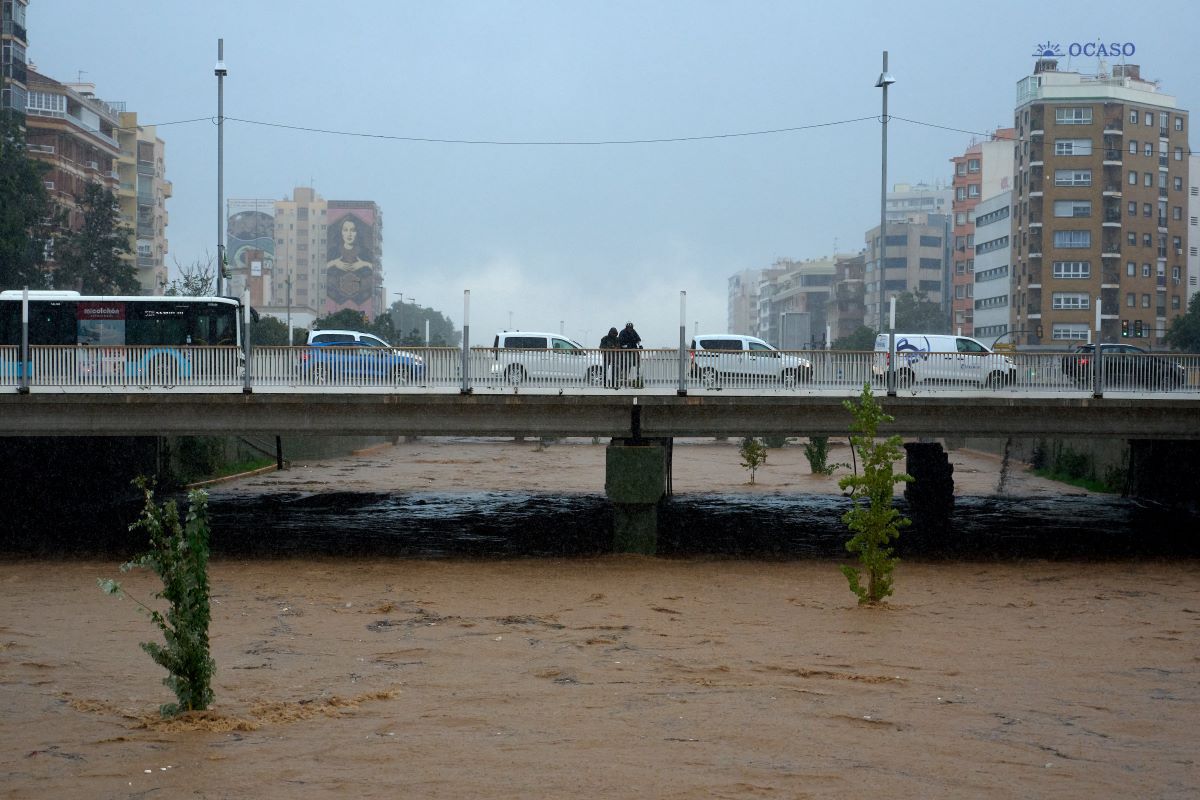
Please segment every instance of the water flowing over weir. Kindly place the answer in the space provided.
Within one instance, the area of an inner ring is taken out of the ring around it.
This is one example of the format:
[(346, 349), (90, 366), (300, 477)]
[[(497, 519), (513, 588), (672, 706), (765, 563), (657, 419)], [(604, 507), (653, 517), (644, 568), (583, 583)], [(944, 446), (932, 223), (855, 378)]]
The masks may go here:
[[(374, 556), (416, 558), (524, 558), (593, 556), (612, 551), (612, 509), (601, 494), (544, 494), (509, 492), (301, 493), (215, 496), (210, 503), (213, 557)], [(946, 528), (936, 531), (915, 526), (903, 530), (896, 549), (903, 558), (968, 560), (1178, 558), (1200, 558), (1200, 543), (1194, 535), (1200, 519), (1158, 505), (1111, 495), (1068, 495), (1053, 497), (958, 497)], [(847, 498), (831, 495), (680, 494), (667, 499), (660, 506), (659, 557), (729, 557), (749, 559), (842, 559), (848, 532), (839, 517), (850, 507)], [(98, 515), (92, 510), (54, 510), (19, 519), (0, 540), (0, 553), (23, 556), (97, 556), (124, 559), (144, 549), (143, 536), (125, 528), (137, 516), (138, 504), (125, 504)], [(905, 514), (909, 506), (900, 499), (896, 506)], [(176, 496), (183, 510), (187, 498)]]

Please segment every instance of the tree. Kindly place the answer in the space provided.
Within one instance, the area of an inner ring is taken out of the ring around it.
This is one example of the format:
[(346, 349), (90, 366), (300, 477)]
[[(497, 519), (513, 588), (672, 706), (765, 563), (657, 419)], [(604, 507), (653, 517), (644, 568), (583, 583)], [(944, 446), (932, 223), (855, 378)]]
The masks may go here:
[(356, 309), (344, 308), (318, 319), (314, 325), (314, 329), (333, 330), (352, 330), (364, 332), (373, 332), (370, 330), (371, 325), (363, 312)]
[[(286, 323), (274, 317), (266, 316), (260, 316), (258, 320), (251, 323), (251, 343), (253, 347), (264, 346), (288, 346), (288, 328)], [(303, 332), (296, 335), (304, 337), (296, 340), (303, 344), (307, 337)]]
[(873, 351), (877, 332), (872, 328), (862, 325), (848, 335), (834, 340), (831, 346), (831, 350), (852, 351)]
[(1172, 320), (1165, 336), (1166, 343), (1174, 350), (1189, 353), (1200, 353), (1200, 292), (1192, 297), (1186, 313)]
[(16, 114), (8, 110), (0, 110), (0, 289), (43, 288), (48, 284), (48, 273), (44, 266), (45, 247), (49, 233), (48, 222), (57, 215), (43, 180), (50, 166), (28, 157), (25, 142), (25, 135)]
[(767, 460), (767, 448), (758, 437), (745, 437), (739, 449), (739, 453), (742, 458), (742, 466), (750, 471), (750, 484), (754, 485), (756, 472)]
[(117, 197), (99, 183), (87, 183), (83, 196), (75, 199), (83, 214), (83, 227), (77, 231), (70, 231), (62, 235), (56, 245), (56, 255), (59, 265), (53, 277), (56, 288), (76, 289), (85, 294), (136, 294), (141, 290), (133, 265), (120, 257), (131, 252), (130, 241), (131, 231), (120, 223)]
[(180, 277), (170, 281), (163, 293), (168, 296), (210, 296), (214, 294), (216, 280), (212, 256), (207, 254), (203, 262), (198, 260), (189, 265), (182, 265), (176, 260), (175, 265)]
[(859, 571), (849, 565), (841, 566), (851, 589), (858, 597), (860, 604), (877, 604), (892, 593), (892, 572), (896, 563), (890, 541), (899, 535), (899, 529), (912, 523), (893, 507), (893, 488), (896, 483), (910, 482), (914, 479), (906, 473), (894, 473), (893, 466), (902, 453), (901, 437), (896, 435), (880, 440), (877, 435), (880, 423), (892, 422), (894, 418), (885, 413), (874, 397), (869, 384), (864, 384), (858, 403), (847, 400), (843, 404), (853, 416), (851, 443), (858, 453), (863, 465), (863, 475), (849, 475), (839, 479), (839, 488), (848, 489), (853, 506), (841, 519), (855, 533), (846, 544), (847, 551), (857, 554), (867, 574), (867, 586), (861, 584)]
[(896, 330), (905, 332), (934, 333), (950, 333), (947, 316), (939, 304), (926, 299), (923, 292), (905, 292), (896, 296)]

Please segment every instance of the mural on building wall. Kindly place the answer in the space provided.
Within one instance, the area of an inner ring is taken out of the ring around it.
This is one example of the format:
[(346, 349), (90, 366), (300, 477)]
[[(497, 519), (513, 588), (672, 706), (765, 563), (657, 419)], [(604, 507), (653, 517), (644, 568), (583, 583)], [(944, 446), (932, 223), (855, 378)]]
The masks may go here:
[(273, 267), (275, 255), (274, 220), (274, 207), (272, 201), (254, 200), (229, 200), (228, 204), (227, 239), (226, 254), (231, 272), (241, 286), (252, 288), (252, 303), (263, 304), (262, 285), (264, 276), (269, 280)]
[(374, 248), (377, 240), (375, 229), (375, 212), (369, 208), (335, 208), (331, 202), (327, 215), (327, 235), (326, 294), (324, 313), (329, 314), (345, 308), (352, 308), (363, 312), (369, 320), (375, 318), (379, 281), (377, 274), (379, 266)]

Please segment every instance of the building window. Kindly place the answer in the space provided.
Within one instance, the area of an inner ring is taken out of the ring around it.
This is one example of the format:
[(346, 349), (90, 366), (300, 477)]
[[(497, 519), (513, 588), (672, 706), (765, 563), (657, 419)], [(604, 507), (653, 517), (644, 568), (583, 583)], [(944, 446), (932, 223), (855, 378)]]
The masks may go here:
[(1082, 292), (1056, 292), (1052, 294), (1052, 308), (1056, 310), (1087, 310), (1090, 306), (1090, 295)]
[(1182, 147), (1175, 147), (1173, 151), (1173, 156), (1175, 161), (1182, 161)]
[(1174, 119), (1174, 129), (1177, 131), (1183, 131), (1183, 118), (1180, 116), (1176, 116)]
[(1148, 203), (1143, 203), (1143, 216), (1150, 219), (1153, 215), (1153, 208), (1152, 204)]
[(1054, 217), (1091, 217), (1091, 200), (1056, 200), (1054, 203)]
[(1137, 205), (1136, 201), (1130, 201), (1128, 204), (1128, 216), (1133, 217), (1137, 217)]
[(1183, 186), (1182, 181), (1182, 177), (1177, 176), (1173, 180), (1173, 186), (1174, 190), (1178, 191), (1182, 191)]
[(1092, 186), (1092, 174), (1091, 170), (1065, 170), (1055, 170), (1054, 180), (1056, 186)]
[(973, 173), (978, 173), (980, 170), (980, 159), (970, 159), (968, 162), (968, 172)]
[(1150, 294), (1142, 294), (1142, 301), (1141, 306), (1144, 308), (1150, 308)]
[(1128, 172), (1128, 181), (1129, 185), (1137, 185), (1138, 181), (1138, 173), (1132, 170)]
[(956, 166), (956, 174), (960, 176), (966, 176), (966, 164), (963, 162), (959, 162)]
[(1090, 107), (1058, 107), (1055, 109), (1056, 123), (1061, 125), (1078, 124), (1092, 124), (1092, 108)]
[(1052, 330), (1052, 339), (1065, 341), (1086, 339), (1088, 334), (1088, 325), (1076, 323), (1058, 323), (1053, 325)]
[(1136, 155), (1138, 152), (1138, 144), (1137, 140), (1130, 140), (1129, 145), (1129, 153), (1132, 155)]
[(966, 295), (965, 291), (965, 287), (963, 284), (955, 285), (955, 299), (965, 299)]
[(1174, 310), (1178, 310), (1180, 307), (1180, 297), (1177, 295), (1173, 295), (1171, 298), (1171, 308)]
[(1057, 139), (1055, 142), (1055, 156), (1088, 156), (1092, 155), (1092, 141), (1089, 139)]
[(1145, 262), (1142, 266), (1142, 277), (1151, 277), (1151, 265)]
[(1136, 276), (1136, 262), (1127, 262), (1126, 268), (1126, 272), (1127, 276), (1132, 277)]
[(1146, 142), (1144, 145), (1144, 155), (1148, 157), (1153, 157), (1153, 142)]
[(1127, 234), (1127, 244), (1130, 246), (1136, 246), (1137, 242), (1137, 234), (1130, 230)]
[(1143, 118), (1144, 124), (1147, 127), (1152, 127), (1154, 123), (1154, 116), (1152, 112), (1146, 111)]
[(1182, 206), (1174, 206), (1172, 209), (1172, 216), (1173, 220), (1182, 220)]
[(1131, 109), (1129, 115), (1129, 119), (1130, 123), (1135, 124), (1137, 123), (1139, 118), (1139, 112), (1135, 109)]
[(1136, 307), (1136, 294), (1132, 292), (1128, 292), (1126, 295), (1126, 307)]
[(966, 199), (966, 188), (961, 186), (956, 188), (956, 200), (961, 201)]
[(1091, 247), (1091, 231), (1085, 230), (1061, 230), (1054, 232), (1054, 247), (1062, 249), (1081, 249)]
[(966, 219), (966, 214), (963, 212), (958, 212), (955, 216), (955, 225), (965, 225), (967, 220)]
[(1144, 175), (1143, 185), (1146, 187), (1153, 187), (1153, 173), (1148, 171)]
[(1090, 277), (1090, 262), (1086, 261), (1055, 261), (1053, 264), (1053, 277), (1061, 279), (1086, 279)]
[(1152, 235), (1148, 233), (1143, 233), (1142, 246), (1145, 247), (1153, 247), (1153, 240)]

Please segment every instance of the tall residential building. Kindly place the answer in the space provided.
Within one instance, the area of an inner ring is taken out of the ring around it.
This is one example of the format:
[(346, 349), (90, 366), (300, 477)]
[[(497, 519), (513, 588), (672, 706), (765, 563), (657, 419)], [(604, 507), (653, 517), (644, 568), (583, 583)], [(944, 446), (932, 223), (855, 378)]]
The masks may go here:
[(162, 294), (168, 280), (166, 257), (168, 250), (166, 200), (172, 196), (172, 184), (165, 176), (165, 143), (156, 134), (156, 126), (139, 126), (136, 112), (121, 111), (119, 115), (120, 127), (116, 134), (121, 149), (116, 168), (119, 174), (118, 201), (122, 219), (131, 229), (133, 238), (129, 259), (135, 268), (142, 295)]
[(762, 276), (762, 270), (748, 269), (735, 274), (728, 279), (727, 331), (742, 334), (758, 336), (758, 297), (759, 286)]
[(829, 327), (831, 342), (851, 334), (864, 324), (865, 307), (864, 296), (865, 254), (861, 252), (853, 257), (840, 257), (835, 264), (835, 273), (830, 300), (827, 306), (826, 323)]
[(1038, 60), (1034, 74), (1018, 82), (1015, 111), (1017, 171), (1014, 192), (1012, 228), (1014, 280), (1013, 336), (1020, 344), (1065, 343), (1085, 340), (1095, 323), (1097, 301), (1101, 302), (1101, 340), (1158, 345), (1171, 319), (1184, 312), (1187, 287), (1184, 243), (1189, 229), (1183, 214), (1189, 197), (1188, 112), (1178, 108), (1174, 97), (1160, 91), (1157, 83), (1141, 79), (1138, 65), (1116, 65), (1110, 73), (1091, 75), (1058, 71), (1055, 59)]
[(0, 4), (0, 112), (7, 110), (24, 116), (26, 106), (27, 82), (27, 42), (26, 19), (27, 0), (3, 0)]
[[(900, 222), (887, 224), (886, 242), (880, 247), (880, 229), (877, 225), (866, 233), (864, 300), (866, 315), (864, 324), (877, 330), (883, 329), (882, 317), (887, 313), (890, 298), (908, 292), (922, 295), (924, 299), (947, 308), (947, 285), (945, 279), (949, 249), (950, 215), (929, 214), (924, 222)], [(881, 252), (884, 260), (883, 281), (879, 281)]]
[(758, 291), (758, 336), (781, 349), (804, 349), (824, 346), (827, 320), (826, 310), (835, 276), (835, 265), (838, 259), (850, 256), (836, 255), (797, 262), (783, 258), (763, 272)]
[(1185, 308), (1189, 308), (1193, 297), (1200, 289), (1200, 155), (1193, 154), (1189, 158), (1189, 192), (1187, 209), (1188, 229), (1187, 281), (1187, 297), (1185, 301)]
[(291, 197), (280, 200), (248, 199), (229, 200), (227, 206), (227, 247), (232, 293), (250, 292), (252, 304), (261, 312), (300, 327), (310, 327), (317, 318), (348, 308), (361, 311), (372, 320), (386, 309), (382, 273), (382, 215), (375, 201), (324, 200), (312, 187), (296, 187)]
[[(76, 201), (76, 197), (82, 197), (87, 183), (97, 183), (115, 194), (118, 190), (120, 176), (117, 170), (121, 152), (117, 136), (120, 125), (119, 108), (96, 98), (93, 84), (63, 84), (29, 68), (26, 113), (26, 130), (27, 148), (31, 157), (48, 163), (51, 168), (44, 178), (51, 199), (65, 214), (65, 228), (78, 231), (84, 222)], [(51, 252), (46, 262), (53, 270), (54, 262)]]
[(885, 198), (885, 214), (888, 221), (924, 222), (930, 213), (944, 215), (950, 213), (953, 200), (953, 188), (939, 183), (933, 185), (921, 182), (916, 184), (898, 183), (893, 185), (892, 191), (887, 192)]
[(1009, 333), (1011, 263), (1011, 192), (1006, 191), (981, 201), (974, 209), (975, 246), (974, 257), (973, 336), (990, 345), (996, 339)]
[(995, 131), (987, 141), (972, 143), (962, 155), (950, 159), (954, 166), (953, 187), (953, 263), (949, 275), (949, 291), (952, 330), (968, 335), (973, 334), (973, 315), (975, 305), (971, 295), (975, 265), (975, 208), (983, 199), (1011, 189), (1013, 174), (1013, 141), (1016, 131), (1010, 128), (1000, 128)]

